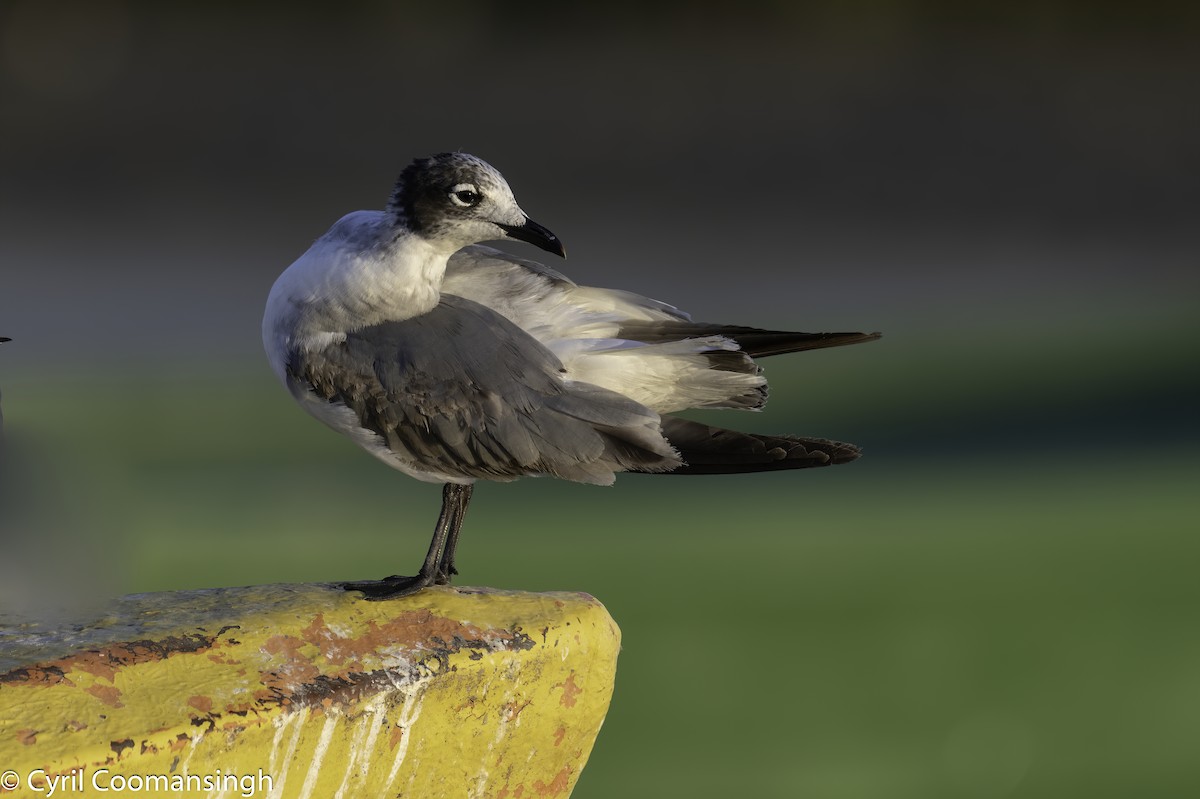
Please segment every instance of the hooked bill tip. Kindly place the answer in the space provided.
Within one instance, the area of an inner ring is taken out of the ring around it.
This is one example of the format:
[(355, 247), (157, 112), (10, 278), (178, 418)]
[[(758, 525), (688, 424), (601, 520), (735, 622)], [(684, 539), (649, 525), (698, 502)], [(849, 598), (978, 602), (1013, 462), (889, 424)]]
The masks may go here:
[(527, 218), (522, 225), (512, 225), (500, 224), (499, 226), (509, 237), (524, 241), (565, 259), (565, 249), (560, 239), (544, 226)]

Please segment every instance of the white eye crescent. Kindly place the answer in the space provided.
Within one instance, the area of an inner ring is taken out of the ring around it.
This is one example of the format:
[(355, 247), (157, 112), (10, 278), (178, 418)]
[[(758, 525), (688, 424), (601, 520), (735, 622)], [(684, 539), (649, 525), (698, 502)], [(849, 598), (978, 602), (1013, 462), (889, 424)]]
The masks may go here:
[(455, 184), (450, 191), (448, 196), (451, 202), (458, 207), (468, 208), (477, 205), (482, 198), (482, 195), (474, 184), (466, 183)]

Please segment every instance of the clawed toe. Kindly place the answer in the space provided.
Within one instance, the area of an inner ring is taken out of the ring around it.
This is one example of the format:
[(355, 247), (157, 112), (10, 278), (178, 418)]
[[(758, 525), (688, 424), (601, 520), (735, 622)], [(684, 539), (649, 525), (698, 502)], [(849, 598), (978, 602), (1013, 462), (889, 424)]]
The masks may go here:
[(399, 598), (412, 595), (436, 582), (431, 578), (420, 574), (415, 576), (394, 575), (378, 580), (373, 580), (346, 582), (337, 585), (344, 590), (361, 592), (365, 599), (375, 601)]

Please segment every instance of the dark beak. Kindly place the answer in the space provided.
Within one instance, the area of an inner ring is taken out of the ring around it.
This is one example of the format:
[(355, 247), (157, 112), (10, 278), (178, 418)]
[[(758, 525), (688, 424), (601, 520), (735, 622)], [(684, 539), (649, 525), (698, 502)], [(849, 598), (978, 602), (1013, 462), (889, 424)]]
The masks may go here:
[(544, 250), (565, 258), (565, 250), (562, 243), (550, 230), (538, 223), (526, 218), (525, 223), (521, 225), (508, 225), (502, 224), (498, 225), (509, 237), (527, 242)]

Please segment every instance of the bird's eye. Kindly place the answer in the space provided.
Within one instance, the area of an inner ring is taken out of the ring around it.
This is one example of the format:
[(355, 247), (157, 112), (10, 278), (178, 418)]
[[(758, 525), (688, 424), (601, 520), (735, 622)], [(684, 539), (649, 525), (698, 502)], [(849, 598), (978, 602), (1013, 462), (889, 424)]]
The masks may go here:
[(449, 198), (454, 205), (465, 208), (472, 207), (478, 204), (482, 198), (481, 194), (473, 184), (458, 184), (451, 189)]

